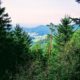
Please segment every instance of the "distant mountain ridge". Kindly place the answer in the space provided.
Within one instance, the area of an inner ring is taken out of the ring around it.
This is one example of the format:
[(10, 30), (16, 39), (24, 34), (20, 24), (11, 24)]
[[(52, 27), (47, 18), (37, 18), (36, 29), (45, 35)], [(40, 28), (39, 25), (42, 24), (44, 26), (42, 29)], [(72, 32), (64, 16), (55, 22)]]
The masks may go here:
[(23, 28), (23, 30), (29, 33), (39, 33), (37, 34), (42, 36), (43, 35), (49, 34), (50, 31), (48, 27), (43, 25), (39, 25), (39, 26), (32, 28)]
[[(28, 33), (32, 39), (33, 42), (42, 41), (43, 41), (47, 38), (47, 34), (51, 33), (50, 32), (50, 30), (48, 26), (43, 25), (39, 25), (39, 26), (31, 28), (32, 27), (28, 28), (30, 27), (26, 28), (26, 26), (23, 27), (23, 29), (25, 32), (29, 32)], [(73, 25), (74, 29), (74, 30), (78, 28), (78, 25)]]

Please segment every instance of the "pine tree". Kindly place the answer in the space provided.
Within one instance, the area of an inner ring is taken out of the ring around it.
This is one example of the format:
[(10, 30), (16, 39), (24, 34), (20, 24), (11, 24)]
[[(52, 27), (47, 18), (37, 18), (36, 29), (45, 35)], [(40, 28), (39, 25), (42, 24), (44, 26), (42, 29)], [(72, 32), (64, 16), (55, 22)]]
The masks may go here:
[[(15, 78), (19, 77), (20, 79), (21, 77), (19, 75), (22, 74), (23, 70), (25, 74), (26, 71), (28, 67), (29, 69), (29, 67), (31, 63), (30, 62), (32, 59), (30, 48), (31, 44), (31, 39), (29, 35), (27, 34), (29, 33), (24, 32), (22, 28), (19, 28), (21, 27), (17, 24), (14, 30), (13, 31), (13, 37), (14, 41), (13, 48), (14, 51), (13, 52), (14, 55), (11, 57), (14, 58), (10, 60), (12, 60), (12, 65), (14, 66), (11, 66), (12, 70), (11, 69), (12, 76), (12, 80)], [(17, 77), (16, 74), (18, 74), (18, 75)]]
[[(0, 35), (1, 35), (6, 36), (7, 32), (11, 29), (11, 25), (10, 23), (11, 21), (9, 16), (8, 18), (8, 13), (5, 13), (5, 7), (1, 8), (0, 6)], [(0, 36), (1, 39), (2, 36)]]
[(72, 27), (71, 22), (72, 22), (69, 17), (66, 17), (61, 20), (61, 25), (60, 23), (57, 27), (58, 32), (57, 41), (59, 45), (63, 46), (67, 43), (68, 39), (69, 41), (73, 33), (73, 25)]
[[(9, 65), (7, 65), (8, 64), (8, 57), (9, 57), (9, 45), (10, 45), (9, 42), (12, 40), (10, 39), (9, 35), (10, 36), (10, 29), (11, 29), (11, 25), (10, 22), (11, 22), (10, 17), (8, 16), (8, 13), (5, 13), (5, 7), (1, 7), (1, 2), (0, 2), (0, 64), (1, 66), (0, 66), (0, 80), (3, 80), (3, 78), (5, 78), (5, 74), (7, 74), (6, 76), (8, 75), (7, 73), (9, 72), (7, 71)], [(8, 77), (6, 77), (6, 80), (7, 80)], [(4, 80), (5, 80), (5, 79)]]
[[(13, 32), (14, 35), (13, 36), (15, 44), (15, 50), (14, 51), (16, 59), (17, 64), (14, 65), (18, 67), (17, 71), (19, 68), (19, 67), (25, 65), (25, 63), (27, 63), (30, 58), (30, 53), (31, 39), (30, 37), (27, 32), (26, 34), (22, 29), (22, 27), (21, 29), (19, 25), (16, 25), (16, 27), (14, 31)], [(16, 70), (16, 69), (15, 68), (15, 70)]]

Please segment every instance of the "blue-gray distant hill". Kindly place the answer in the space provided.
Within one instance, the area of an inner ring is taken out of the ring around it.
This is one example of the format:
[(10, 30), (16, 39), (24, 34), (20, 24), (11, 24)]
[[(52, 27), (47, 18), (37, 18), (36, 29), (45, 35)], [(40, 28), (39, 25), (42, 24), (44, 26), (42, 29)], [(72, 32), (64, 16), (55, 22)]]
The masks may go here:
[(42, 25), (32, 28), (23, 28), (23, 30), (30, 33), (35, 33), (33, 32), (37, 33), (42, 36), (43, 35), (49, 34), (50, 32), (49, 28), (47, 26)]

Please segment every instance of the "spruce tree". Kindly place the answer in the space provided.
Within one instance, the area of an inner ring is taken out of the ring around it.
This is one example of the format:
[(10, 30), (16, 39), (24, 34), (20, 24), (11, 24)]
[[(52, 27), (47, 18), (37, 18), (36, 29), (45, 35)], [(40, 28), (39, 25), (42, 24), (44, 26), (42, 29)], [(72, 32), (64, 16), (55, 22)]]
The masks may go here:
[[(9, 50), (8, 45), (9, 47), (9, 43), (11, 39), (9, 38), (10, 34), (11, 24), (10, 23), (11, 21), (9, 15), (8, 17), (8, 13), (5, 13), (5, 7), (1, 7), (1, 3), (0, 6), (0, 66), (1, 64), (0, 69), (0, 80), (4, 80), (2, 79), (6, 80), (4, 78), (5, 78), (5, 74), (9, 75), (7, 73), (8, 71), (7, 70), (9, 65), (6, 64), (8, 64)], [(8, 77), (6, 77), (6, 79), (7, 80)]]
[[(30, 53), (31, 53), (30, 49), (31, 43), (31, 39), (29, 35), (27, 34), (29, 33), (24, 32), (22, 28), (19, 28), (21, 27), (17, 24), (13, 31), (12, 30), (13, 36), (12, 35), (13, 38), (13, 42), (15, 44), (11, 44), (13, 45), (12, 48), (11, 56), (12, 54), (11, 59), (10, 61), (13, 62), (9, 65), (11, 66), (9, 69), (10, 74), (12, 74), (12, 76), (11, 80), (13, 80), (17, 78), (17, 77), (20, 78), (21, 78), (22, 75), (21, 75), (23, 71), (25, 73), (27, 69), (27, 67), (28, 69), (31, 63), (30, 62), (32, 59), (32, 57)], [(23, 77), (25, 75), (24, 73)]]
[[(27, 34), (29, 33), (24, 32), (22, 28), (21, 29), (19, 25), (16, 25), (16, 27), (13, 33), (14, 33), (14, 40), (16, 44), (15, 48), (16, 46), (16, 53), (18, 56), (20, 55), (24, 56), (23, 57), (24, 60), (25, 58), (28, 59), (29, 57), (29, 49), (31, 45), (31, 39), (29, 35)], [(24, 62), (26, 60), (22, 61)], [(27, 57), (26, 58), (26, 56), (27, 56)]]
[(74, 32), (73, 33), (73, 28), (74, 28), (72, 24), (71, 26), (71, 22), (72, 22), (69, 17), (66, 17), (61, 20), (61, 25), (60, 23), (57, 27), (58, 32), (57, 41), (60, 46), (63, 46), (67, 43), (68, 39), (69, 41), (71, 37)]
[[(5, 7), (0, 7), (0, 35), (1, 35), (6, 36), (8, 31), (11, 29), (11, 23), (10, 25), (11, 20), (9, 16), (8, 17), (8, 13), (5, 13)], [(1, 39), (2, 36), (0, 36)]]

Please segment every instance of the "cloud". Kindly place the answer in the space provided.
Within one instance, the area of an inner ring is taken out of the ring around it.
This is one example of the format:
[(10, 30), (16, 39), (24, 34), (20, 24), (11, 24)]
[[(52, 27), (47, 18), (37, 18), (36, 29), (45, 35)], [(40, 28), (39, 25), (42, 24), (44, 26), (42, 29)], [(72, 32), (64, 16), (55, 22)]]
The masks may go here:
[(42, 35), (44, 36), (36, 36), (34, 40), (32, 41), (35, 42), (36, 42), (44, 40), (47, 38), (47, 35)]
[(32, 37), (33, 37), (32, 41), (35, 42), (41, 41), (46, 39), (47, 37), (47, 35), (42, 35), (42, 36), (35, 32), (31, 33), (27, 33)]
[(31, 37), (35, 37), (38, 36), (38, 33), (34, 32), (30, 33), (28, 33)]

